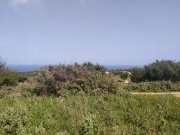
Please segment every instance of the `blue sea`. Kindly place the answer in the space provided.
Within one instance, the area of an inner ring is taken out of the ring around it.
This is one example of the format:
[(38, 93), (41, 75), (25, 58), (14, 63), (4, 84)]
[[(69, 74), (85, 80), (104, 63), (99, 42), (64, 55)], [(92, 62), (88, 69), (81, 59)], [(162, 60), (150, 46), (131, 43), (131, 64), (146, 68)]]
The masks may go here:
[(42, 67), (44, 66), (42, 65), (8, 65), (8, 68), (15, 71), (20, 72), (29, 72), (38, 70)]
[[(39, 70), (42, 66), (43, 68), (43, 65), (8, 65), (8, 68), (12, 70), (14, 70), (18, 72), (27, 72)], [(126, 65), (128, 66), (116, 65), (104, 65), (108, 70), (123, 69), (128, 69), (132, 67), (134, 66), (130, 66)]]

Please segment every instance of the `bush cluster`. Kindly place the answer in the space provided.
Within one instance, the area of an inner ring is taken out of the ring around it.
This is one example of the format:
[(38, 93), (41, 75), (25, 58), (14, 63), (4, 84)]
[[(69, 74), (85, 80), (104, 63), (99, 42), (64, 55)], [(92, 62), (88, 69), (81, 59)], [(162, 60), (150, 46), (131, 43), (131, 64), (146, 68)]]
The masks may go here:
[(69, 65), (49, 66), (45, 67), (40, 70), (35, 78), (35, 82), (32, 83), (37, 85), (35, 85), (35, 87), (34, 92), (38, 95), (51, 95), (51, 94), (55, 95), (59, 95), (61, 96), (67, 92), (74, 94), (81, 92), (91, 95), (96, 94), (111, 93), (115, 93), (117, 89), (117, 84), (111, 74), (106, 74), (106, 69), (103, 67), (99, 65), (94, 65), (90, 63), (85, 63), (81, 65), (77, 64), (71, 65)]
[(7, 70), (5, 71), (0, 73), (0, 86), (15, 86), (19, 83), (22, 83), (26, 81), (28, 77), (31, 77), (29, 76), (33, 73), (18, 72)]
[(133, 82), (150, 81), (163, 81), (167, 80), (176, 81), (180, 81), (180, 62), (177, 62), (169, 60), (165, 60), (159, 61), (157, 59), (157, 61), (153, 63), (146, 66), (143, 67), (145, 68), (134, 68), (130, 69), (131, 74), (132, 72), (132, 76), (131, 78)]

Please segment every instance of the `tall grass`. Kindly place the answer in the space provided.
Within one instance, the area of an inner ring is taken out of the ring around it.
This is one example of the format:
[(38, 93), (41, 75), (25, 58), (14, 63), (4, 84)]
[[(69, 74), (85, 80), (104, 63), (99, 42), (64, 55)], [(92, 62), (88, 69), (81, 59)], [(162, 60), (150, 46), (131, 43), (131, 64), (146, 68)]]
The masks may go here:
[[(82, 94), (77, 95), (67, 95), (63, 97), (58, 98), (53, 96), (45, 96), (39, 97), (35, 96), (27, 97), (22, 97), (11, 95), (7, 95), (0, 99), (0, 134), (18, 134), (49, 135), (58, 135), (62, 134), (81, 135), (104, 135), (113, 134), (111, 135), (123, 134), (127, 135), (132, 134), (136, 135), (159, 134), (169, 135), (173, 134), (175, 135), (179, 133), (180, 129), (180, 100), (172, 96), (132, 96), (128, 94), (123, 94), (117, 95), (109, 94), (105, 96), (89, 96)], [(14, 115), (6, 115), (7, 113)]]

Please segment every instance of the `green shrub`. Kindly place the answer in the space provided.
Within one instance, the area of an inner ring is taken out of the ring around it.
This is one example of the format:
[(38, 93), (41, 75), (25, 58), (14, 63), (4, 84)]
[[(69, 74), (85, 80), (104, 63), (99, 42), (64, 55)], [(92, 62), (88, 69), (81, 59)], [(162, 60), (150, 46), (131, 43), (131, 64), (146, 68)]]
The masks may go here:
[(111, 72), (115, 75), (120, 77), (120, 78), (124, 80), (127, 79), (128, 79), (129, 75), (130, 77), (130, 72), (118, 70), (112, 70)]
[(6, 70), (8, 71), (5, 71), (1, 73), (0, 74), (0, 86), (15, 86), (19, 83), (25, 82), (29, 76), (30, 76), (34, 73), (23, 73), (12, 71)]
[(131, 80), (134, 82), (140, 82), (145, 80), (144, 75), (145, 74), (144, 69), (135, 67), (133, 68), (131, 68), (130, 71), (132, 73)]
[(20, 83), (15, 87), (14, 88), (14, 92), (15, 94), (19, 94), (21, 96), (28, 97), (32, 95), (32, 91), (34, 90), (34, 86), (27, 82), (23, 82), (25, 83)]
[(26, 135), (27, 133), (27, 121), (28, 117), (27, 116), (26, 111), (16, 108), (17, 109), (11, 108), (7, 108), (5, 111), (0, 114), (0, 132), (1, 134), (12, 135)]
[(80, 135), (96, 135), (98, 131), (98, 128), (95, 115), (91, 114), (87, 114), (85, 120), (84, 120), (82, 128), (79, 132)]
[(144, 66), (144, 68), (134, 68), (130, 69), (130, 72), (132, 72), (132, 81), (136, 82), (147, 81), (167, 81), (169, 80), (177, 82), (180, 81), (180, 62), (177, 62), (169, 60), (162, 60), (160, 61), (156, 60), (156, 61), (148, 65)]
[(6, 86), (0, 86), (0, 98), (2, 98), (8, 95), (10, 95), (15, 88), (14, 87)]

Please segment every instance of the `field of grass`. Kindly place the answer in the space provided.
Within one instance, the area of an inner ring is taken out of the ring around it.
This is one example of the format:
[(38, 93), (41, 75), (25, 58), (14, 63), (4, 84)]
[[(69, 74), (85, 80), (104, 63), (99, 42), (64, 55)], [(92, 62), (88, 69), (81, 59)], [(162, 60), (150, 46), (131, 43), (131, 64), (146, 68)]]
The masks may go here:
[[(180, 98), (175, 97), (172, 95), (165, 95), (165, 92), (180, 92), (180, 86), (179, 82), (165, 81), (143, 82), (126, 84), (118, 82), (113, 73), (105, 73), (106, 69), (99, 65), (94, 65), (90, 63), (85, 63), (81, 65), (76, 64), (72, 65), (67, 65), (51, 66), (45, 67), (36, 72), (24, 73), (20, 73), (9, 71), (5, 71), (0, 74), (0, 135), (179, 135), (180, 131)], [(144, 95), (148, 92), (157, 92), (164, 93), (159, 95), (155, 94), (149, 95)], [(133, 95), (133, 92), (141, 92), (142, 94)]]
[(133, 83), (128, 84), (120, 83), (119, 84), (119, 89), (122, 90), (130, 92), (180, 92), (180, 82), (164, 81), (155, 81), (151, 82), (147, 82)]
[(105, 95), (101, 96), (88, 96), (84, 94), (72, 95), (67, 95), (63, 97), (45, 96), (33, 96), (25, 97), (17, 94), (11, 93), (4, 96), (0, 98), (0, 134), (19, 135), (67, 135), (114, 135), (145, 135), (149, 134), (154, 135), (160, 134), (165, 135), (178, 135), (180, 131), (180, 99), (169, 95), (161, 96), (134, 96), (127, 93), (119, 93), (118, 95), (110, 94)]

